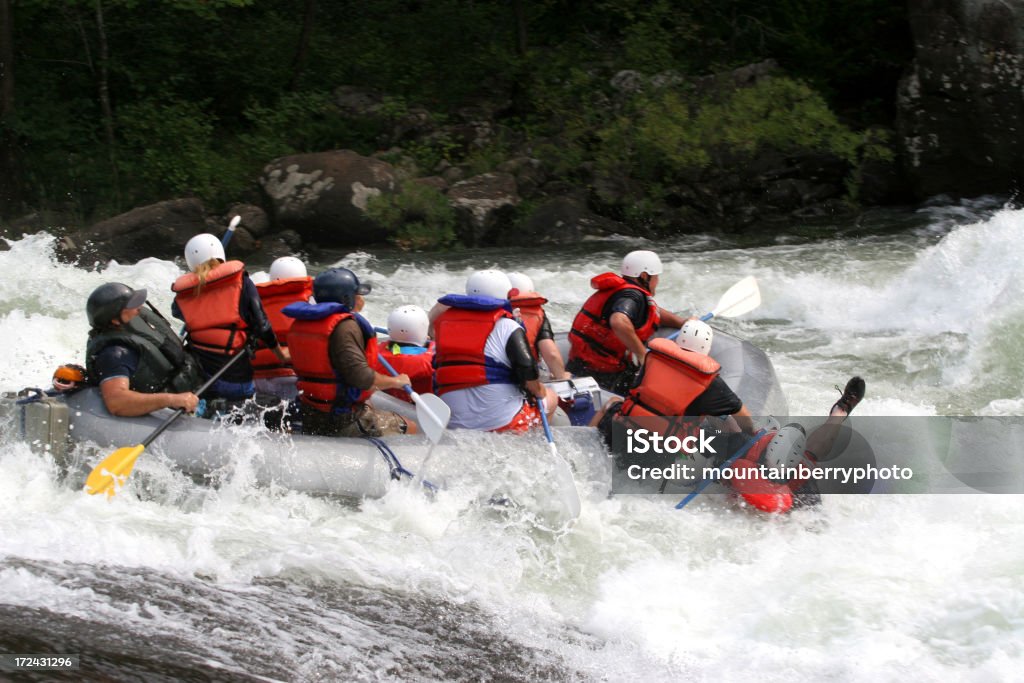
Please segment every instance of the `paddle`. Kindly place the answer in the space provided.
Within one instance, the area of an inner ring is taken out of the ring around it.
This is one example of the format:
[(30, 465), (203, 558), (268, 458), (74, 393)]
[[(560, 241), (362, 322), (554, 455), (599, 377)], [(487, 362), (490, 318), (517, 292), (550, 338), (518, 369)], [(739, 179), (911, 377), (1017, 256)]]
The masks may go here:
[(546, 438), (552, 454), (556, 460), (557, 476), (563, 489), (571, 492), (571, 498), (567, 501), (571, 518), (575, 519), (579, 517), (581, 509), (580, 497), (569, 465), (560, 455), (555, 444), (547, 416), (543, 399), (538, 399), (537, 404)]
[[(716, 469), (721, 472), (728, 468), (735, 462), (749, 451), (766, 432), (766, 430), (761, 429), (732, 456)], [(676, 509), (682, 509), (701, 493), (708, 486), (715, 481), (717, 481), (717, 478), (709, 478), (701, 483), (694, 491), (690, 493), (676, 505)]]
[[(112, 497), (116, 492), (115, 484), (122, 486), (131, 472), (136, 460), (150, 444), (174, 422), (185, 413), (185, 409), (179, 408), (138, 445), (120, 448), (100, 462), (90, 473), (85, 484), (85, 490), (93, 495), (103, 492)], [(247, 350), (241, 350), (234, 356), (195, 392), (197, 396), (201, 395), (241, 358), (249, 354)]]
[(241, 215), (235, 215), (230, 222), (226, 232), (221, 239), (222, 245), (225, 249), (230, 242), (237, 227), (241, 221)]
[[(421, 428), (431, 442), (436, 444), (442, 436), (451, 417), (451, 409), (442, 399), (432, 394), (421, 395), (414, 391), (410, 385), (406, 384), (402, 387), (411, 397), (416, 406), (417, 420)], [(382, 355), (378, 354), (379, 361), (393, 377), (397, 377), (398, 373)]]
[[(700, 320), (705, 322), (715, 316), (724, 317), (736, 317), (757, 308), (761, 302), (760, 292), (755, 276), (748, 276), (735, 284), (723, 294), (717, 305), (712, 311), (701, 316)], [(679, 335), (678, 331), (668, 336), (668, 340), (674, 339)]]

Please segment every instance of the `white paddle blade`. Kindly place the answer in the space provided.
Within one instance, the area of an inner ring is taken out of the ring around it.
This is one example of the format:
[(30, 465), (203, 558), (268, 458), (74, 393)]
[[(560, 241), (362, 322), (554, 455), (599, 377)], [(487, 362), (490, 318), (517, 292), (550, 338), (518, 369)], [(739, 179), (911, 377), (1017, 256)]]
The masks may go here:
[(417, 420), (421, 429), (432, 443), (437, 443), (443, 435), (451, 416), (451, 409), (444, 401), (434, 394), (418, 394), (413, 392), (412, 396), (416, 407)]
[(712, 314), (721, 317), (733, 317), (741, 315), (757, 308), (761, 303), (761, 295), (755, 276), (748, 276), (734, 285), (723, 294)]
[(570, 465), (558, 453), (553, 441), (550, 448), (555, 459), (556, 476), (563, 495), (563, 501), (570, 520), (574, 520), (578, 518), (581, 512), (581, 501), (574, 477)]
[(235, 215), (231, 220), (228, 227), (228, 230), (231, 231), (235, 230), (241, 221), (241, 215)]

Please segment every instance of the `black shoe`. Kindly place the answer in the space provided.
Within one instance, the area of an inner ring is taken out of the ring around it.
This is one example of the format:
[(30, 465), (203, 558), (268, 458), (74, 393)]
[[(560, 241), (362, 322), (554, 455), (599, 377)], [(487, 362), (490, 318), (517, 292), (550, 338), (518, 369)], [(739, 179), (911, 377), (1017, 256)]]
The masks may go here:
[(864, 397), (866, 386), (865, 381), (858, 376), (853, 376), (847, 383), (841, 397), (833, 406), (833, 411), (837, 406), (849, 415)]

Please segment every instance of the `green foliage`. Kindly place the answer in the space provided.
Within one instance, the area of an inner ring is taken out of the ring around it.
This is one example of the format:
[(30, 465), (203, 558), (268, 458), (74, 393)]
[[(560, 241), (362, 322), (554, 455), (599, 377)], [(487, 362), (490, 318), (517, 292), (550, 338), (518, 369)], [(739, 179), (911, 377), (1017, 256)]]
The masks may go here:
[(455, 213), (442, 192), (432, 187), (417, 183), (407, 183), (399, 193), (383, 194), (370, 198), (367, 207), (367, 214), (390, 232), (390, 241), (400, 247), (408, 250), (439, 249), (449, 247), (455, 243)]
[(596, 156), (598, 167), (607, 173), (626, 171), (629, 176), (641, 181), (670, 183), (680, 178), (693, 177), (712, 166), (742, 165), (743, 161), (766, 147), (784, 153), (813, 150), (825, 151), (856, 164), (860, 137), (838, 121), (823, 99), (803, 83), (786, 78), (770, 78), (752, 87), (725, 92), (719, 97), (697, 97), (673, 90), (665, 90), (636, 98), (628, 109), (599, 131), (601, 144)]
[(194, 195), (202, 197), (215, 197), (224, 182), (224, 159), (212, 149), (216, 121), (204, 109), (204, 103), (179, 101), (160, 102), (147, 100), (127, 105), (121, 109), (120, 126), (126, 149), (130, 154), (126, 163), (130, 173), (165, 195)]
[[(307, 0), (53, 0), (12, 2), (15, 51), (15, 109), (3, 122), (5, 139), (12, 139), (30, 205), (68, 205), (88, 219), (183, 193), (195, 194), (214, 204), (233, 199), (272, 157), (293, 153), (346, 147), (367, 155), (396, 144), (427, 174), (442, 160), (467, 165), (472, 173), (492, 170), (512, 145), (506, 140), (466, 153), (447, 134), (391, 140), (392, 128), (415, 107), (429, 107), (438, 121), (482, 101), (508, 126), (529, 139), (552, 176), (578, 182), (624, 165), (635, 178), (666, 184), (680, 174), (697, 173), (768, 145), (780, 149), (827, 149), (854, 161), (888, 153), (885, 141), (858, 138), (834, 120), (833, 109), (859, 125), (890, 124), (894, 84), (911, 53), (905, 5), (887, 0), (692, 0), (595, 0), (588, 2), (481, 0), (377, 0), (371, 3), (317, 3), (312, 33), (302, 59), (297, 59)], [(713, 101), (696, 101), (688, 91), (649, 91), (632, 100), (609, 85), (614, 73), (629, 68), (650, 75), (670, 70), (688, 79), (771, 57), (795, 77)], [(333, 105), (331, 91), (344, 84), (388, 94), (373, 118), (344, 118)], [(106, 73), (114, 120), (106, 121), (98, 98), (101, 74)], [(112, 122), (117, 144), (108, 149), (105, 125)], [(109, 60), (101, 64), (100, 35), (105, 36)], [(97, 19), (96, 6), (103, 8), (103, 31)]]
[(284, 93), (270, 105), (251, 100), (242, 113), (250, 128), (239, 135), (239, 143), (246, 151), (248, 157), (262, 164), (274, 158), (292, 153), (322, 151), (347, 146), (351, 139), (349, 124), (341, 117), (332, 103), (329, 94), (324, 92), (306, 92), (302, 93)]

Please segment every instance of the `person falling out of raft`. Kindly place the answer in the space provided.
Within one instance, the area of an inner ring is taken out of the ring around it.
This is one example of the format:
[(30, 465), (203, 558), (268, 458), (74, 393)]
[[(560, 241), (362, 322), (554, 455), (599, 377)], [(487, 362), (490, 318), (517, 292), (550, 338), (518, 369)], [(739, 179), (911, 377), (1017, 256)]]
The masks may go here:
[[(636, 384), (623, 399), (611, 399), (592, 420), (611, 446), (613, 424), (625, 428), (637, 426), (655, 431), (664, 436), (686, 437), (699, 430), (702, 417), (731, 415), (740, 431), (716, 459), (719, 464), (752, 440), (754, 431), (753, 421), (747, 409), (719, 375), (720, 365), (709, 356), (713, 340), (713, 329), (704, 322), (692, 319), (685, 322), (675, 343), (665, 339), (653, 339)], [(864, 396), (866, 383), (858, 376), (848, 381), (840, 399), (833, 405), (828, 420), (812, 433), (805, 446), (802, 426), (792, 425), (761, 435), (734, 467), (755, 469), (760, 465), (795, 467), (802, 457), (812, 465), (830, 452), (841, 425)], [(813, 481), (768, 482), (751, 475), (728, 480), (747, 503), (766, 512), (786, 512), (797, 502), (812, 503), (816, 498)], [(637, 464), (662, 468), (674, 461), (675, 455), (667, 454), (659, 460), (646, 455)], [(618, 459), (621, 468), (633, 464), (627, 457)]]
[[(305, 264), (295, 256), (285, 256), (277, 259), (270, 265), (268, 281), (256, 283), (256, 288), (265, 312), (271, 324), (280, 347), (287, 348), (287, 335), (293, 320), (282, 313), (283, 308), (291, 303), (308, 301), (312, 294), (312, 277), (308, 276)], [(252, 363), (257, 391), (291, 401), (297, 397), (296, 375), (290, 362), (284, 362), (268, 347), (261, 345), (256, 349)]]
[(565, 370), (565, 364), (555, 340), (551, 325), (543, 306), (548, 300), (536, 292), (531, 278), (522, 273), (510, 272), (508, 277), (512, 287), (510, 298), (514, 316), (525, 329), (528, 341), (536, 356), (544, 365), (552, 380), (561, 380), (570, 379), (571, 375)]
[(145, 289), (134, 290), (123, 283), (106, 283), (96, 288), (89, 296), (86, 306), (87, 317), (91, 327), (86, 352), (86, 374), (89, 382), (98, 385), (106, 408), (112, 415), (124, 417), (140, 416), (164, 408), (181, 408), (188, 412), (195, 411), (199, 400), (194, 391), (202, 384), (198, 366), (166, 319), (152, 307), (142, 308), (148, 295)]
[[(429, 343), (428, 334), (429, 322), (427, 312), (418, 306), (412, 305), (403, 305), (390, 312), (387, 321), (389, 339), (381, 346), (380, 352), (387, 362), (398, 372), (410, 377), (412, 389), (420, 394), (433, 392), (433, 369), (434, 345)], [(387, 393), (409, 403), (413, 402), (411, 396), (402, 389), (387, 389)]]
[(681, 327), (686, 319), (658, 306), (654, 298), (663, 268), (660, 258), (653, 251), (632, 251), (624, 257), (619, 275), (609, 271), (596, 276), (591, 280), (591, 286), (598, 291), (590, 296), (574, 319), (569, 335), (570, 349), (566, 369), (577, 376), (592, 376), (602, 388), (623, 395), (632, 383), (638, 367), (647, 353), (646, 343), (660, 326)]
[(373, 390), (399, 389), (412, 381), (407, 374), (401, 373), (394, 377), (384, 373), (378, 359), (378, 346), (375, 329), (360, 313), (366, 303), (363, 296), (371, 291), (371, 285), (360, 282), (351, 270), (338, 267), (322, 272), (313, 281), (313, 302), (296, 302), (283, 308), (284, 315), (294, 319), (288, 335), (297, 382), (304, 433), (327, 436), (362, 437), (416, 432), (416, 424), (394, 413), (375, 409), (367, 402)]
[(540, 381), (537, 362), (530, 348), (525, 330), (513, 317), (508, 294), (512, 287), (507, 275), (497, 270), (476, 271), (466, 281), (466, 295), (450, 294), (438, 300), (442, 308), (434, 323), (435, 336), (434, 381), (436, 393), (451, 407), (451, 427), (487, 431), (525, 431), (541, 423), (538, 407), (526, 397), (532, 395), (549, 416), (557, 407), (557, 395)]
[[(288, 349), (280, 347), (272, 326), (264, 310), (255, 285), (249, 277), (242, 262), (236, 260), (226, 261), (223, 244), (215, 235), (204, 233), (190, 238), (185, 248), (185, 259), (191, 272), (179, 277), (171, 287), (176, 296), (172, 308), (172, 314), (185, 322), (187, 333), (185, 346), (198, 360), (205, 377), (211, 377), (238, 353), (248, 353), (247, 347), (251, 336), (262, 342), (282, 364), (290, 360)], [(253, 368), (250, 358), (245, 358), (235, 364), (207, 390), (203, 398), (220, 409), (240, 404), (255, 395)]]

